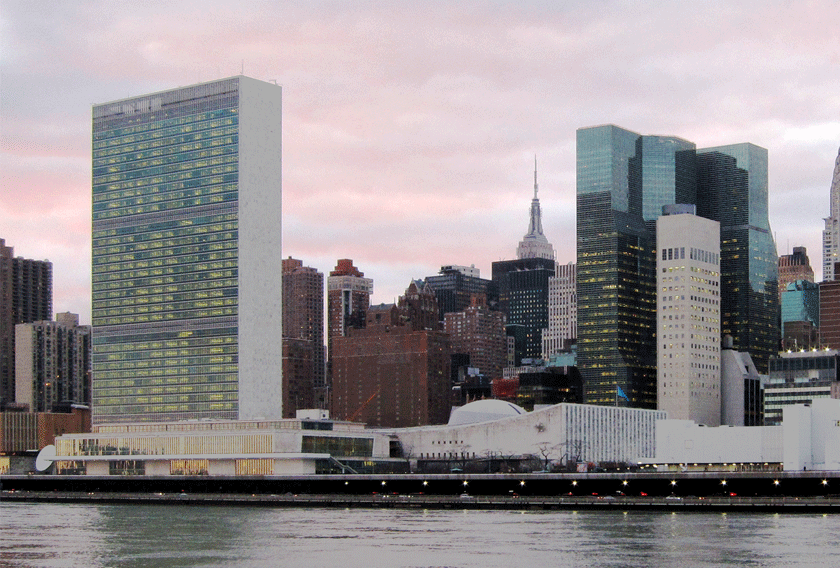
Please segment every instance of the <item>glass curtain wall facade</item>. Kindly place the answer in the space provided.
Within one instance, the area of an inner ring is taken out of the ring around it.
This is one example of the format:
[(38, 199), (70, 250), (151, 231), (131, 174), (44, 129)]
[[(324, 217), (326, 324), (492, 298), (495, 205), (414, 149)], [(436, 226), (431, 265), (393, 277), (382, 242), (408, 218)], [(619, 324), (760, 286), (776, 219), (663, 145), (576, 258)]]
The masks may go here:
[(770, 231), (768, 211), (768, 166), (767, 149), (746, 143), (697, 150), (698, 195), (697, 214), (721, 222), (721, 334), (733, 336), (735, 350), (750, 353), (759, 373), (767, 374), (769, 357), (777, 355), (780, 347), (778, 275), (778, 257), (774, 240)]
[(806, 280), (799, 280), (788, 284), (782, 294), (781, 313), (781, 321), (783, 326), (790, 322), (809, 322), (819, 328), (819, 285)]
[(476, 294), (484, 295), (488, 306), (495, 309), (498, 303), (498, 291), (494, 281), (464, 274), (455, 268), (442, 267), (438, 275), (424, 278), (426, 285), (430, 287), (436, 298), (438, 304), (440, 321), (444, 321), (446, 313), (461, 312), (470, 306), (472, 296)]
[(695, 187), (693, 144), (675, 137), (645, 136), (611, 125), (577, 130), (577, 229), (578, 365), (584, 381), (584, 401), (593, 404), (617, 404), (619, 388), (629, 398), (628, 405), (656, 409), (656, 356), (655, 223), (664, 205), (692, 201)]
[(618, 386), (633, 406), (656, 407), (655, 359), (655, 223), (666, 204), (696, 204), (698, 215), (721, 223), (721, 334), (734, 336), (736, 350), (750, 353), (760, 373), (767, 373), (767, 359), (778, 351), (780, 338), (778, 320), (778, 268), (776, 248), (768, 224), (767, 150), (751, 144), (740, 144), (697, 150), (693, 143), (675, 137), (645, 136), (611, 125), (579, 129), (577, 135), (578, 362), (584, 381), (586, 403), (615, 404)]
[(181, 420), (208, 418), (279, 417), (281, 402), (279, 394), (282, 359), (280, 319), (280, 152), (281, 88), (241, 76), (100, 105), (93, 107), (93, 241), (92, 245), (93, 423)]
[(515, 362), (519, 363), (524, 358), (540, 358), (542, 354), (542, 334), (544, 329), (548, 327), (548, 306), (549, 280), (554, 276), (556, 263), (553, 259), (541, 258), (527, 258), (522, 259), (492, 262), (493, 281), (499, 291), (499, 310), (506, 315), (507, 320), (506, 327), (508, 335), (521, 334), (520, 341), (516, 342)]

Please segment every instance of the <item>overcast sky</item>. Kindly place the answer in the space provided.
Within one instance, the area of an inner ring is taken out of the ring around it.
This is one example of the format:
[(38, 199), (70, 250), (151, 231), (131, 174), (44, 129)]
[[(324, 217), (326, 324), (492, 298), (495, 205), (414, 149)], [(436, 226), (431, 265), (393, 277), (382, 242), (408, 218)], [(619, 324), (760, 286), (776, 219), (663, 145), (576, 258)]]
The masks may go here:
[(442, 264), (475, 264), (488, 279), (492, 261), (514, 258), (517, 244), (527, 230), (536, 154), (545, 232), (563, 263), (575, 261), (575, 130), (608, 122), (642, 133), (680, 136), (704, 147), (750, 141), (769, 150), (770, 219), (780, 254), (804, 245), (820, 279), (822, 219), (829, 214), (829, 187), (840, 140), (840, 4), (837, 0), (705, 2), (492, 1), (332, 2), (24, 1), (0, 0), (0, 236), (20, 255), (54, 262), (54, 310), (80, 312), (84, 323), (90, 322), (90, 181), (91, 105), (239, 74), (283, 85), (283, 252), (328, 273), (339, 258), (349, 258), (374, 281), (373, 303), (392, 302), (412, 279), (436, 274)]

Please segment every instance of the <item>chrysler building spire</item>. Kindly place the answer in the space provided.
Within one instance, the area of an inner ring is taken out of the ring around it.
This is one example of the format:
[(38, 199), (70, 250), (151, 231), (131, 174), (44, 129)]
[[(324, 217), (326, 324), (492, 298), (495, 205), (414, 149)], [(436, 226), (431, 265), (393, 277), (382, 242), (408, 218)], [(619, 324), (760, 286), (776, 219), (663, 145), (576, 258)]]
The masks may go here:
[(840, 261), (840, 150), (838, 154), (835, 164), (830, 191), (830, 216), (825, 219), (825, 228), (823, 232), (823, 270), (822, 281), (834, 280), (840, 278), (840, 274), (835, 273), (834, 268), (835, 263)]
[(528, 232), (519, 243), (517, 254), (517, 258), (521, 259), (526, 258), (543, 258), (555, 260), (555, 253), (553, 247), (548, 241), (543, 232), (541, 218), (541, 211), (538, 196), (537, 167), (536, 155), (535, 157), (534, 182), (534, 195), (531, 203), (529, 227)]

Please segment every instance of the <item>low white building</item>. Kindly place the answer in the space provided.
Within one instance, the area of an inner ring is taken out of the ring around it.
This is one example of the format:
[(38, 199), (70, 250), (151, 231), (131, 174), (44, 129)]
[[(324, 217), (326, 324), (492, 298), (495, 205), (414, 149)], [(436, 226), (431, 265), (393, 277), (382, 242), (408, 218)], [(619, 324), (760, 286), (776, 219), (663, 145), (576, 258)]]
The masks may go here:
[(654, 459), (641, 459), (642, 463), (668, 469), (703, 470), (736, 469), (741, 468), (799, 470), (840, 470), (840, 399), (817, 399), (810, 405), (785, 406), (782, 425), (746, 427), (704, 427), (687, 420), (662, 420), (656, 424), (656, 454)]
[(518, 456), (529, 455), (542, 456), (552, 461), (634, 463), (641, 457), (653, 457), (655, 453), (655, 433), (657, 421), (666, 418), (664, 411), (563, 403), (528, 413), (516, 405), (498, 400), (480, 400), (454, 410), (449, 424), (441, 426), (428, 426), (387, 431), (398, 437), (406, 454), (413, 459), (472, 459), (499, 456)]
[(784, 445), (784, 469), (789, 470), (840, 470), (840, 399), (816, 399), (809, 405), (796, 405), (785, 407), (783, 411)]
[(763, 427), (726, 426), (714, 427), (706, 427), (689, 420), (669, 420), (660, 421), (657, 425), (656, 446), (657, 450), (655, 459), (641, 461), (669, 466), (676, 464), (687, 469), (719, 469), (740, 463), (763, 463), (773, 464), (775, 468), (782, 462), (783, 448), (783, 432), (781, 426)]
[(327, 420), (320, 417), (264, 421), (183, 421), (179, 422), (118, 424), (95, 426), (93, 433), (62, 435), (56, 439), (55, 450), (56, 473), (87, 475), (264, 475), (332, 473), (366, 473), (395, 471), (404, 468), (405, 460), (392, 458), (392, 438), (380, 432), (365, 429), (363, 424)]

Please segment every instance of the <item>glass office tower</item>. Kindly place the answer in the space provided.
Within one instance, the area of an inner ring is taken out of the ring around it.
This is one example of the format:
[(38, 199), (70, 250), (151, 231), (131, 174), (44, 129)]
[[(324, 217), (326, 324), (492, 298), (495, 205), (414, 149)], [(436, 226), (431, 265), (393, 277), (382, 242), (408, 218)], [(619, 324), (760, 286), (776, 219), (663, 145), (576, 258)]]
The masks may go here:
[(92, 247), (93, 419), (95, 423), (180, 420), (280, 418), (282, 414), (281, 367), (281, 87), (241, 76), (93, 106), (93, 224)]
[(492, 272), (493, 284), (498, 290), (499, 310), (506, 315), (506, 329), (508, 334), (516, 338), (514, 350), (514, 365), (519, 366), (524, 358), (539, 359), (542, 355), (542, 333), (548, 326), (548, 305), (549, 279), (554, 276), (556, 263), (552, 258), (523, 258), (514, 260), (498, 261), (492, 263)]
[(776, 248), (769, 229), (767, 186), (767, 150), (745, 143), (697, 151), (693, 143), (676, 137), (643, 136), (610, 124), (577, 130), (578, 364), (584, 381), (585, 403), (617, 404), (619, 392), (626, 394), (632, 406), (656, 408), (656, 364), (655, 223), (666, 204), (696, 204), (698, 215), (721, 223), (721, 333), (733, 335), (736, 350), (749, 352), (760, 372), (766, 373), (768, 357), (778, 351), (779, 340), (777, 295), (777, 263)]
[(768, 359), (778, 354), (780, 346), (778, 276), (778, 255), (769, 224), (768, 205), (768, 150), (752, 144), (744, 143), (697, 150), (697, 214), (720, 222), (721, 242), (721, 334), (733, 336), (735, 351), (749, 352), (759, 373), (766, 374), (768, 370)]
[(644, 142), (639, 134), (611, 125), (577, 130), (577, 288), (578, 310), (578, 366), (584, 382), (584, 402), (592, 404), (617, 404), (619, 391), (630, 399), (622, 404), (651, 408), (656, 408), (656, 345), (654, 337), (656, 312), (654, 240), (642, 214), (644, 206), (643, 180), (645, 175), (642, 150)]

